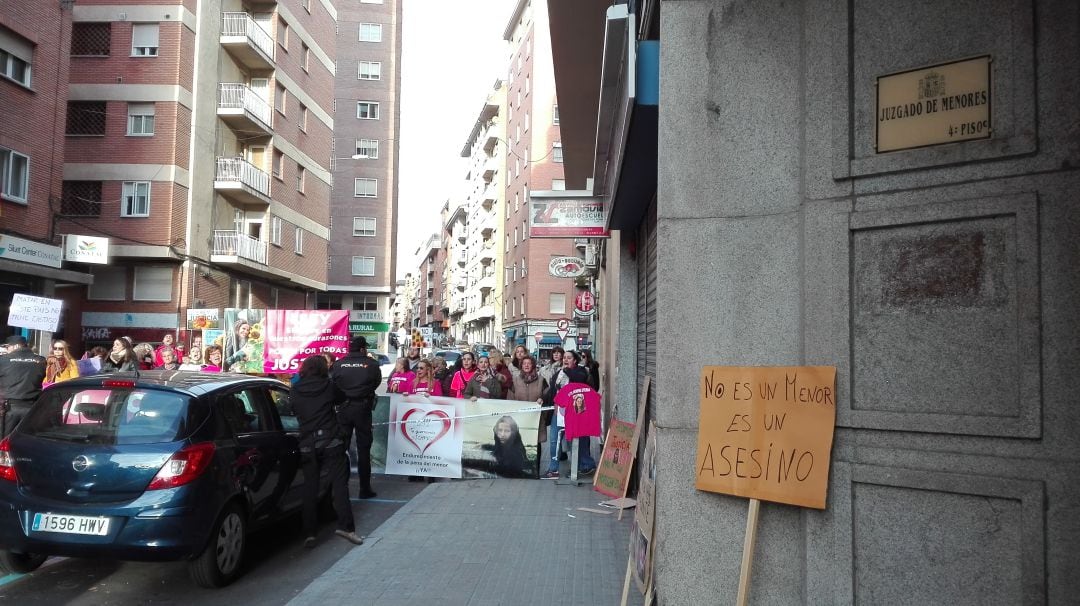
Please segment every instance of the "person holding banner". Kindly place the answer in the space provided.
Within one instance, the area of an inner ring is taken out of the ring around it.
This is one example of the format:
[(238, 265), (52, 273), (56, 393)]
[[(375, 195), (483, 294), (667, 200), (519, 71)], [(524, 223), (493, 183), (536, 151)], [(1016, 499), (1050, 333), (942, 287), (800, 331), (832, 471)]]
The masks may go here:
[(389, 393), (402, 394), (407, 394), (412, 393), (413, 384), (416, 376), (410, 369), (410, 363), (408, 359), (404, 358), (396, 358), (394, 369), (390, 374), (387, 380), (387, 390)]
[(360, 487), (359, 498), (366, 499), (377, 496), (371, 487), (371, 466), (370, 451), (373, 440), (372, 414), (376, 404), (375, 390), (381, 386), (382, 374), (377, 361), (367, 355), (367, 341), (362, 335), (350, 340), (349, 353), (336, 361), (330, 371), (334, 382), (345, 395), (345, 400), (338, 408), (338, 419), (345, 432), (345, 443), (349, 444), (355, 431), (358, 457), (357, 468)]
[(509, 399), (534, 402), (543, 405), (543, 382), (536, 368), (535, 359), (530, 356), (526, 356), (520, 360), (520, 368), (513, 380), (512, 388)]
[(463, 398), (466, 387), (476, 372), (475, 358), (472, 352), (464, 352), (459, 358), (458, 362), (461, 364), (461, 368), (454, 373), (451, 383), (451, 391), (450, 396), (457, 398)]
[(440, 382), (435, 378), (433, 374), (431, 361), (425, 359), (421, 360), (417, 368), (415, 380), (412, 385), (411, 389), (408, 393), (425, 396), (442, 396), (443, 392)]
[(478, 363), (478, 369), (472, 376), (463, 391), (463, 396), (474, 401), (480, 398), (491, 399), (501, 399), (503, 395), (502, 380), (491, 366), (489, 358), (486, 354), (481, 354)]
[(128, 339), (123, 336), (114, 340), (111, 352), (104, 358), (101, 368), (101, 373), (106, 373), (138, 370), (139, 366), (132, 345)]
[(41, 393), (43, 381), (46, 375), (46, 359), (33, 353), (27, 345), (26, 339), (20, 335), (10, 335), (5, 342), (5, 355), (0, 355), (0, 433), (0, 437), (5, 437), (11, 433), (26, 414)]

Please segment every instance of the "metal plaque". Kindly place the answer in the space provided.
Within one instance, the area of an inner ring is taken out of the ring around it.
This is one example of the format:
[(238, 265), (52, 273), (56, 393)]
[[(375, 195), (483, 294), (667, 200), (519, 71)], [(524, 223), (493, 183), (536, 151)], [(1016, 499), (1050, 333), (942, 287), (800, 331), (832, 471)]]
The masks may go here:
[(987, 55), (878, 77), (877, 82), (876, 133), (876, 152), (881, 153), (970, 140), (990, 138), (992, 134), (991, 115), (991, 57)]

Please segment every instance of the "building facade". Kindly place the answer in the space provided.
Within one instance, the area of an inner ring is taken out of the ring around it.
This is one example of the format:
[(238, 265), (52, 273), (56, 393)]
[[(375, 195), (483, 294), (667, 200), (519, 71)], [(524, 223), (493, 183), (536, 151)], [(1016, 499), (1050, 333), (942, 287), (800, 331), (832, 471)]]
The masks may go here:
[(402, 0), (363, 0), (358, 2), (339, 3), (337, 46), (338, 50), (338, 70), (335, 80), (335, 126), (332, 164), (334, 185), (331, 195), (331, 230), (327, 293), (319, 298), (322, 307), (350, 310), (352, 333), (362, 334), (381, 351), (386, 351), (392, 322), (390, 308), (396, 277), (396, 264), (398, 181), (398, 152), (401, 76)]

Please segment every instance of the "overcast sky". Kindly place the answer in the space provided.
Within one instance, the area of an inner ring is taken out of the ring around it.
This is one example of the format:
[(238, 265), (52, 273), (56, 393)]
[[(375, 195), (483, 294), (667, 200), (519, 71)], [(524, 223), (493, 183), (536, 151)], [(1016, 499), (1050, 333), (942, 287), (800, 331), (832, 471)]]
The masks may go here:
[(399, 186), (398, 279), (417, 268), (416, 250), (439, 227), (441, 207), (448, 198), (456, 198), (465, 187), (465, 161), (460, 154), (488, 92), (497, 78), (505, 77), (509, 48), (501, 36), (517, 0), (404, 0)]

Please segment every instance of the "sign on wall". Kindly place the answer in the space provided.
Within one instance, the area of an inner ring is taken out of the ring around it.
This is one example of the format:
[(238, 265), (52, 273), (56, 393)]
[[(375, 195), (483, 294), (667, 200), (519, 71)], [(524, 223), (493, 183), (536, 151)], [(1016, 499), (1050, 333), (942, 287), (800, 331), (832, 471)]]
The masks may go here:
[(877, 77), (876, 131), (876, 151), (880, 153), (991, 137), (991, 56), (983, 56)]
[(93, 264), (108, 264), (109, 239), (104, 237), (96, 237), (76, 235), (67, 235), (65, 239), (65, 259), (69, 261)]
[(48, 332), (56, 332), (58, 325), (62, 307), (62, 301), (58, 300), (22, 294), (14, 294), (9, 310), (7, 326), (19, 327)]
[(568, 238), (609, 237), (609, 232), (605, 226), (607, 216), (606, 206), (601, 198), (592, 196), (590, 192), (552, 191), (534, 191), (529, 193), (529, 236), (543, 238)]
[(835, 367), (729, 367), (712, 366), (703, 368), (699, 386), (700, 402), (698, 445), (695, 465), (696, 489), (820, 509), (825, 509), (836, 408)]
[(549, 263), (549, 272), (551, 276), (559, 278), (575, 278), (584, 275), (586, 271), (585, 261), (579, 257), (567, 256), (562, 256), (558, 257), (553, 257)]
[(0, 259), (9, 259), (57, 268), (62, 266), (62, 251), (60, 247), (41, 243), (12, 236), (0, 234)]

